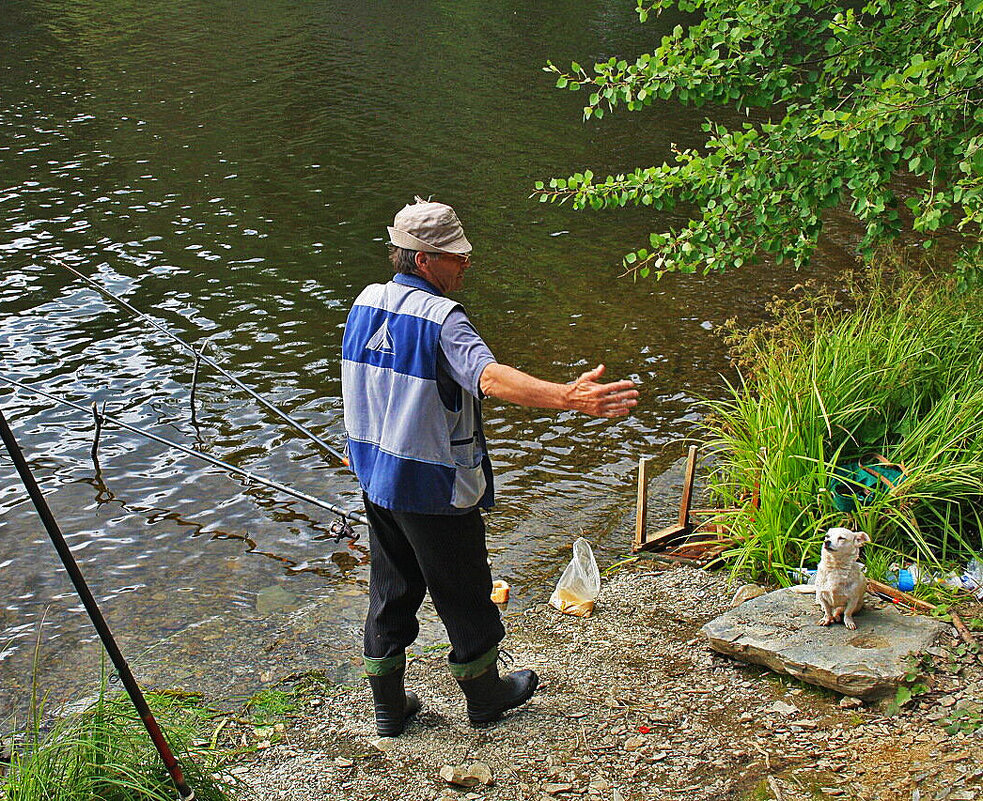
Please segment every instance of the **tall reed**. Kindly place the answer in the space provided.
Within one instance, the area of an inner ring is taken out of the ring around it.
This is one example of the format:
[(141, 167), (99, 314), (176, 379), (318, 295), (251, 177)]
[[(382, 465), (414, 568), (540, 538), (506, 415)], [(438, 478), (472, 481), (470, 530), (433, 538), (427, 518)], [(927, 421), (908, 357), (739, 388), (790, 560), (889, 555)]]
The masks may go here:
[[(743, 381), (729, 386), (725, 398), (708, 402), (707, 442), (717, 455), (709, 487), (719, 504), (737, 509), (724, 516), (735, 537), (735, 547), (726, 555), (733, 565), (789, 583), (788, 569), (816, 561), (821, 531), (834, 524), (865, 528), (878, 547), (929, 563), (960, 560), (983, 549), (980, 521), (983, 502), (983, 299), (973, 294), (958, 294), (949, 278), (882, 268), (851, 279), (840, 294), (810, 288), (800, 300), (775, 302), (773, 322), (748, 331), (732, 331), (728, 339)], [(903, 467), (904, 475), (891, 487), (884, 483), (868, 504), (846, 514), (836, 509), (829, 488), (836, 466), (877, 456)], [(760, 490), (760, 508), (752, 508), (749, 498), (755, 484)]]

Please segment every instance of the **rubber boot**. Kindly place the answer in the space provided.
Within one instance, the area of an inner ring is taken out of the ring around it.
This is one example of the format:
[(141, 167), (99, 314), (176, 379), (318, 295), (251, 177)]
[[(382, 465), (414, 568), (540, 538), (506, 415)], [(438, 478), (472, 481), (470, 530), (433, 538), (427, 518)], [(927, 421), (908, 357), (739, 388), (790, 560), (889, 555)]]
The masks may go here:
[(376, 723), (378, 734), (384, 737), (395, 737), (403, 732), (406, 720), (418, 712), (421, 705), (415, 693), (404, 690), (404, 680), (405, 666), (385, 675), (368, 675), (373, 695)]
[(532, 697), (538, 685), (539, 677), (534, 671), (526, 670), (515, 671), (501, 679), (499, 675), (497, 661), (486, 670), (477, 676), (468, 679), (456, 678), (466, 698), (468, 717), (472, 726), (482, 726), (499, 719), (504, 712), (522, 705)]

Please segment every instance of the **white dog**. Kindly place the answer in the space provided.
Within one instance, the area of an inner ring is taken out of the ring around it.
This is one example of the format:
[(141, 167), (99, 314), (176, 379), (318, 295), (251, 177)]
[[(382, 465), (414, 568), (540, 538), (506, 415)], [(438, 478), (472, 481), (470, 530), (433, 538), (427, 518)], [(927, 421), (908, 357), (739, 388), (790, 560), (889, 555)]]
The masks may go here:
[(829, 530), (824, 539), (821, 558), (817, 571), (815, 582), (816, 599), (824, 613), (819, 625), (827, 626), (842, 619), (843, 624), (852, 631), (857, 628), (852, 616), (862, 609), (866, 587), (866, 578), (862, 567), (858, 561), (861, 546), (871, 540), (864, 531), (854, 532), (846, 528), (836, 527)]

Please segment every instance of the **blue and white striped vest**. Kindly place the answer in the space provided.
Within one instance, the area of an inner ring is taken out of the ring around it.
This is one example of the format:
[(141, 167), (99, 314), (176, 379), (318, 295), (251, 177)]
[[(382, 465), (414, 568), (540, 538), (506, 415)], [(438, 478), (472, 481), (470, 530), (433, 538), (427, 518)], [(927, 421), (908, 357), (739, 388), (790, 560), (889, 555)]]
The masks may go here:
[(463, 388), (460, 410), (449, 410), (440, 398), (437, 381), (437, 357), (442, 324), (458, 303), (441, 295), (420, 277), (397, 274), (391, 283), (370, 285), (357, 297), (347, 320), (342, 347), (342, 389), (349, 461), (370, 501), (389, 510), (427, 514), (458, 514), (477, 506), (488, 507), (493, 504), (493, 483), (481, 425), (479, 400)]

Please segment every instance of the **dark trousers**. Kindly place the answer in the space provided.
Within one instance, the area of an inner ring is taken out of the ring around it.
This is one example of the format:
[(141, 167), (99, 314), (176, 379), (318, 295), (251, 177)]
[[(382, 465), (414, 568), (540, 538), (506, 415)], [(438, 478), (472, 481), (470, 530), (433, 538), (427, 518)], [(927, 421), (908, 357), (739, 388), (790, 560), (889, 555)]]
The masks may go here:
[(450, 662), (464, 664), (483, 656), (506, 636), (498, 608), (491, 600), (492, 580), (487, 558), (484, 523), (478, 508), (464, 515), (428, 515), (392, 511), (376, 505), (364, 497), (365, 509), (370, 525), (370, 543), (371, 559), (368, 615), (365, 623), (364, 654), (370, 658), (381, 659), (398, 655), (414, 641), (420, 630), (416, 615), (428, 589), (437, 612), (445, 626), (452, 648)]

